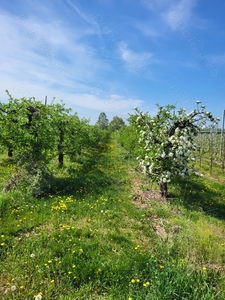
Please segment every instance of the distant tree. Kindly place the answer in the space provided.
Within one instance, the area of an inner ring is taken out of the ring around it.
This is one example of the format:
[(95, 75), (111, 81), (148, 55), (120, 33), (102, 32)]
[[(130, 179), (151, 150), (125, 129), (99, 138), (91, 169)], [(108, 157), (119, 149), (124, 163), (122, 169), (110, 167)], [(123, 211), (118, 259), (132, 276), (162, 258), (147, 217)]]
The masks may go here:
[(109, 123), (109, 119), (108, 121), (106, 114), (103, 112), (101, 112), (96, 123), (97, 126), (99, 126), (99, 128), (104, 130), (108, 128)]
[(109, 130), (114, 131), (119, 130), (123, 125), (124, 127), (125, 123), (123, 119), (117, 116), (114, 116), (112, 120), (109, 124)]

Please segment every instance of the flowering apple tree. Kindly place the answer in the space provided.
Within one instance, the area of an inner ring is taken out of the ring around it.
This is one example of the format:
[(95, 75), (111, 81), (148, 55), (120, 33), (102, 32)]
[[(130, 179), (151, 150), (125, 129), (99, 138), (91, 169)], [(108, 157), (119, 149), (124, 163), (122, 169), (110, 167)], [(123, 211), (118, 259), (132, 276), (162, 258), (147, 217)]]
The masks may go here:
[(155, 181), (159, 183), (162, 197), (167, 197), (167, 183), (178, 177), (185, 177), (192, 174), (194, 172), (193, 165), (190, 163), (194, 161), (193, 151), (196, 149), (195, 137), (208, 120), (213, 127), (218, 121), (218, 119), (213, 118), (210, 112), (205, 111), (205, 106), (198, 106), (201, 102), (197, 101), (197, 108), (188, 113), (183, 108), (177, 111), (175, 110), (175, 106), (171, 105), (164, 107), (158, 106), (157, 116), (151, 117), (135, 108), (136, 113), (133, 117), (137, 130), (139, 138), (139, 143), (141, 150), (139, 157), (137, 159), (144, 173), (149, 177), (152, 182)]

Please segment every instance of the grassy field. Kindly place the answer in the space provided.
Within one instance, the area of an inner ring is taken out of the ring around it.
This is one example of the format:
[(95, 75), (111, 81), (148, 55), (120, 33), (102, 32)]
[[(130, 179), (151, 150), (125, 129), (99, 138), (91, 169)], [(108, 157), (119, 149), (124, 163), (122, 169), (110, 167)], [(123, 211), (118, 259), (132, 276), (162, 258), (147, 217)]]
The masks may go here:
[[(0, 297), (4, 299), (69, 300), (82, 299), (161, 300), (187, 299), (194, 300), (225, 299), (225, 189), (222, 176), (217, 176), (216, 181), (211, 178), (194, 178), (170, 186), (170, 198), (166, 201), (160, 198), (155, 186), (151, 185), (135, 167), (135, 162), (113, 141), (105, 153), (100, 154), (93, 164), (94, 167), (75, 173), (68, 172), (68, 166), (55, 171), (56, 188), (52, 193), (41, 199), (37, 199), (27, 196), (26, 191), (0, 192), (0, 253), (1, 257), (0, 268)], [(4, 187), (7, 178), (13, 171), (13, 163), (2, 154), (0, 162), (0, 189)]]

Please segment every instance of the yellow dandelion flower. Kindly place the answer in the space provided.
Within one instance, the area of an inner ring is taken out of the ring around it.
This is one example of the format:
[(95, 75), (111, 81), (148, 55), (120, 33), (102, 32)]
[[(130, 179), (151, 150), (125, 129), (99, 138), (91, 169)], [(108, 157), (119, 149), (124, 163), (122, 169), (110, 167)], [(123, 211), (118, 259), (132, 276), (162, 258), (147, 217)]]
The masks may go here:
[(143, 284), (144, 287), (148, 287), (146, 286), (150, 285), (150, 282), (147, 282)]

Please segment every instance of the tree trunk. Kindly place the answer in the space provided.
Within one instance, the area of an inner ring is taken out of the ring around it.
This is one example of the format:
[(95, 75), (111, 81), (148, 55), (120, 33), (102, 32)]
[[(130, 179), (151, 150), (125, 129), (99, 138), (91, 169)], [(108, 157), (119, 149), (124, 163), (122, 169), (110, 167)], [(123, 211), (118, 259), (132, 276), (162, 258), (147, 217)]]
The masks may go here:
[(13, 157), (13, 150), (10, 148), (8, 148), (8, 157)]
[(63, 148), (64, 137), (64, 133), (62, 129), (60, 129), (59, 143), (58, 146), (58, 164), (59, 168), (62, 168), (64, 163), (64, 155), (63, 150), (64, 146)]
[(167, 182), (165, 182), (161, 181), (160, 184), (160, 189), (161, 195), (163, 198), (167, 198), (168, 194), (168, 191)]
[(64, 159), (64, 154), (63, 153), (59, 153), (58, 156), (58, 167), (61, 168), (63, 167)]

